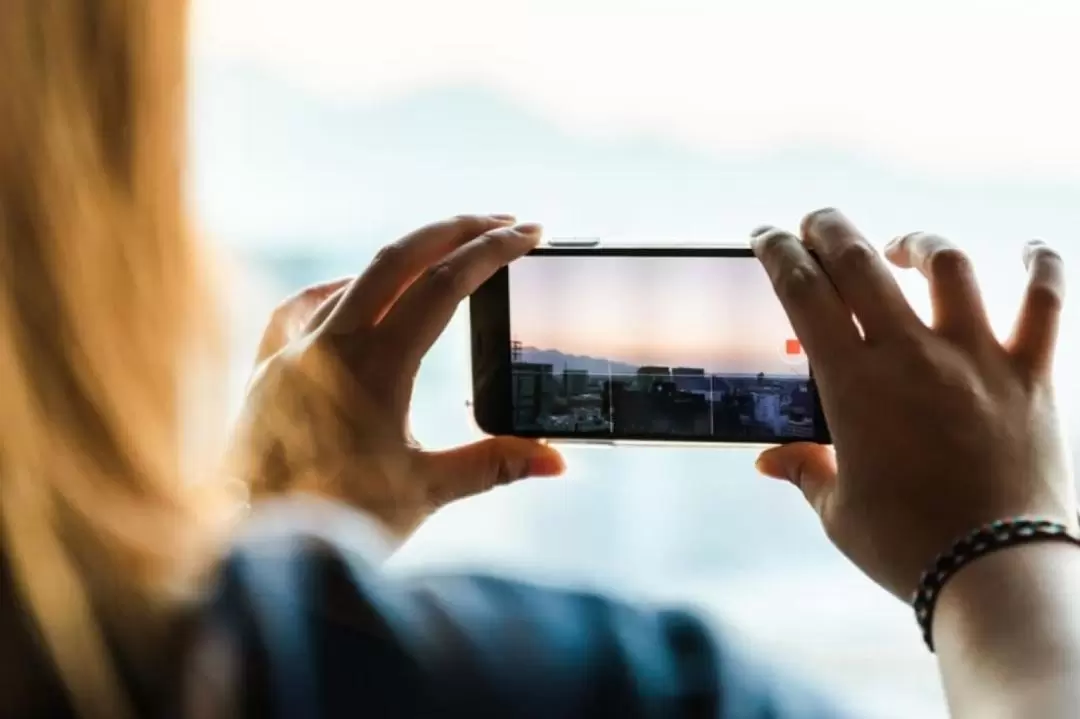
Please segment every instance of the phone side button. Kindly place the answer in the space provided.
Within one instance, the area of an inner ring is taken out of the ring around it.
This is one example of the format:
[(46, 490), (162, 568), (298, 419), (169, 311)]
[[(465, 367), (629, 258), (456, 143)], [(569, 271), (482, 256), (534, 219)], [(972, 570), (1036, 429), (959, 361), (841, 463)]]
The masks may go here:
[(565, 237), (561, 238), (556, 237), (550, 240), (548, 244), (552, 247), (581, 248), (598, 246), (600, 243), (600, 238), (596, 237), (575, 237), (569, 238)]

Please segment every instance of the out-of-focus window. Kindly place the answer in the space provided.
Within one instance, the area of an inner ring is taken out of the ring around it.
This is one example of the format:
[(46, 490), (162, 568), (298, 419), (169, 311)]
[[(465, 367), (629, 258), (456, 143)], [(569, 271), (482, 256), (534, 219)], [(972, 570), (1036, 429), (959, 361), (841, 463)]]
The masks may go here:
[[(428, 221), (463, 212), (509, 212), (544, 223), (551, 233), (737, 239), (762, 222), (793, 226), (805, 211), (838, 205), (880, 242), (916, 228), (938, 231), (960, 242), (976, 259), (995, 324), (1007, 332), (1024, 280), (1019, 247), (1031, 237), (1045, 237), (1080, 267), (1080, 109), (1074, 79), (1080, 64), (1080, 6), (1075, 0), (858, 2), (851, 0), (755, 3), (720, 0), (306, 0), (196, 0), (194, 23), (194, 187), (201, 221), (223, 251), (236, 257), (236, 377), (242, 378), (262, 321), (280, 296), (306, 283), (357, 272), (379, 246)], [(754, 475), (750, 450), (619, 450), (568, 450), (569, 477), (514, 486), (446, 509), (421, 530), (395, 561), (403, 571), (436, 565), (469, 567), (701, 605), (773, 660), (792, 667), (860, 706), (863, 717), (904, 718), (945, 716), (931, 657), (922, 647), (909, 610), (879, 590), (835, 553), (795, 489)], [(470, 392), (466, 322), (460, 316), (424, 364), (414, 403), (415, 434), (435, 446), (473, 438), (464, 403)], [(1080, 403), (1080, 337), (1074, 311), (1065, 323), (1059, 384), (1066, 415)], [(904, 276), (903, 283), (921, 312), (928, 306), (921, 278)]]

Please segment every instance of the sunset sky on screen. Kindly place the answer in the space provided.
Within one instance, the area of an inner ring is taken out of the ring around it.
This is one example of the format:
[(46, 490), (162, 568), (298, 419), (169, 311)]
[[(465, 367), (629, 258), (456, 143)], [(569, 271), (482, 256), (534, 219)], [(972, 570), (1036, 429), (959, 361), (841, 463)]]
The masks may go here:
[(510, 267), (509, 286), (512, 337), (527, 346), (644, 365), (700, 367), (715, 373), (805, 373), (802, 353), (785, 314), (759, 262), (751, 258), (663, 257), (531, 257), (522, 258)]

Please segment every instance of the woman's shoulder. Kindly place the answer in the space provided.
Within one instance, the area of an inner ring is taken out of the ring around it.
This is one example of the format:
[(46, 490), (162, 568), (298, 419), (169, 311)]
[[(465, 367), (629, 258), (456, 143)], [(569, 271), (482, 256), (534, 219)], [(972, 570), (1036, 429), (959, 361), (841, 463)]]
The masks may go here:
[(547, 588), (493, 576), (445, 575), (402, 578), (379, 569), (391, 546), (371, 520), (344, 507), (317, 500), (293, 500), (261, 508), (222, 565), (203, 616), (188, 678), (198, 690), (191, 692), (189, 716), (264, 716), (343, 717), (361, 714), (384, 717), (439, 716), (593, 716), (603, 712), (646, 717), (733, 716), (782, 718), (837, 716), (812, 709), (819, 703), (740, 657), (698, 613), (640, 606), (595, 593)]
[(351, 585), (353, 597), (364, 595), (358, 581), (378, 566), (392, 550), (392, 542), (371, 519), (348, 508), (314, 496), (297, 496), (260, 502), (240, 530), (216, 570), (192, 627), (184, 680), (183, 717), (314, 716), (310, 696), (291, 710), (277, 705), (282, 697), (305, 696), (317, 681), (314, 674), (322, 663), (315, 653), (326, 620), (324, 606), (331, 585)]

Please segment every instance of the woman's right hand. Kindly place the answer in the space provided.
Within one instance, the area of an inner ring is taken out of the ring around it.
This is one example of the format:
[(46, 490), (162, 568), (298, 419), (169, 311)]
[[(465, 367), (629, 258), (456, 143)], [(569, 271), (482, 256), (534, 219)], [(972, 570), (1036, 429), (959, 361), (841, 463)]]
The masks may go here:
[[(819, 445), (793, 444), (766, 450), (757, 463), (764, 474), (787, 479), (799, 487), (820, 516), (829, 538), (872, 579), (902, 599), (909, 600), (923, 571), (959, 538), (987, 522), (1019, 515), (1035, 515), (1077, 525), (1077, 496), (1069, 473), (1063, 436), (1054, 407), (1051, 371), (1064, 292), (1063, 264), (1059, 256), (1043, 243), (1029, 243), (1023, 253), (1031, 277), (1014, 334), (1004, 345), (993, 335), (969, 260), (959, 249), (937, 235), (917, 233), (893, 241), (882, 257), (839, 212), (824, 209), (805, 218), (801, 238), (776, 228), (761, 228), (753, 239), (754, 249), (766, 269), (812, 364), (836, 451)], [(928, 279), (933, 302), (933, 323), (927, 327), (913, 311), (885, 263), (885, 257), (901, 268), (916, 268)]]

